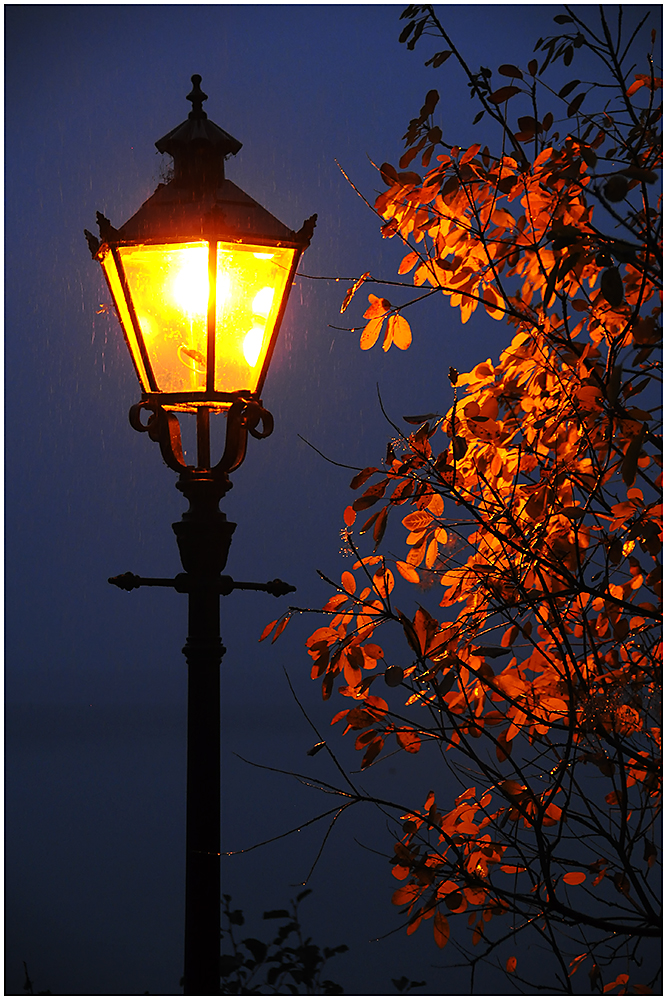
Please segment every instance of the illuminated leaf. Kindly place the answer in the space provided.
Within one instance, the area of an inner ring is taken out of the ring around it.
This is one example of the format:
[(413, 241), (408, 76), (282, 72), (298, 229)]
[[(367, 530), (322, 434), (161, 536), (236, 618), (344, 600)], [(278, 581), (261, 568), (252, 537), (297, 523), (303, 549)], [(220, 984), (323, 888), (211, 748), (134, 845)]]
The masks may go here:
[(474, 143), (462, 156), (459, 161), (459, 167), (469, 162), (476, 156), (479, 151), (481, 147), (479, 143)]
[(412, 532), (418, 531), (429, 526), (433, 523), (433, 515), (429, 511), (423, 510), (418, 510), (407, 515), (402, 520), (401, 524)]
[(391, 303), (386, 299), (371, 294), (368, 296), (369, 306), (364, 314), (364, 318), (370, 319), (372, 318), (385, 317), (391, 308)]
[(569, 885), (578, 885), (582, 883), (586, 880), (586, 874), (583, 872), (576, 872), (570, 872), (564, 875), (562, 881)]
[(396, 730), (396, 740), (403, 749), (412, 754), (418, 753), (421, 748), (421, 741), (417, 734), (412, 730), (404, 729)]
[(448, 943), (450, 931), (449, 923), (446, 917), (438, 911), (434, 915), (434, 939), (436, 944), (439, 948), (443, 948)]
[(342, 585), (344, 589), (350, 594), (354, 594), (356, 590), (356, 581), (352, 573), (346, 571), (342, 573), (341, 580)]
[[(608, 984), (604, 986), (603, 993), (606, 993), (617, 987), (624, 987), (627, 982), (628, 982), (629, 978), (628, 974), (623, 973), (618, 975), (615, 981)], [(624, 990), (621, 992), (625, 992)]]
[(401, 275), (410, 271), (420, 259), (419, 254), (415, 252), (411, 252), (404, 258), (399, 267), (398, 272)]
[(273, 644), (284, 630), (289, 622), (291, 615), (288, 614), (282, 618), (276, 628), (272, 641)]
[(412, 583), (420, 583), (420, 578), (418, 572), (414, 567), (405, 562), (397, 560), (396, 563), (396, 567), (403, 578)]
[(347, 595), (338, 593), (333, 595), (326, 603), (323, 608), (324, 611), (331, 611), (335, 610), (343, 603), (347, 600)]
[(345, 312), (356, 292), (361, 286), (370, 276), (370, 272), (366, 272), (362, 275), (361, 275), (347, 291), (346, 295), (340, 308), (341, 314)]
[(360, 348), (363, 350), (368, 350), (372, 348), (376, 342), (380, 334), (384, 322), (384, 318), (373, 318), (367, 323), (362, 332), (360, 340)]
[(511, 956), (507, 959), (506, 966), (506, 971), (510, 974), (514, 974), (516, 970), (517, 964), (517, 960), (515, 956)]
[(488, 286), (484, 289), (483, 296), (485, 309), (492, 318), (498, 320), (503, 319), (506, 314), (505, 304), (502, 298), (492, 286)]
[(260, 637), (259, 642), (263, 641), (271, 632), (276, 624), (278, 620), (274, 620), (267, 625), (263, 630)]
[(412, 341), (412, 336), (410, 326), (403, 316), (399, 315), (394, 315), (389, 318), (388, 325), (388, 333), (391, 338), (390, 343), (392, 342), (401, 350), (407, 350)]

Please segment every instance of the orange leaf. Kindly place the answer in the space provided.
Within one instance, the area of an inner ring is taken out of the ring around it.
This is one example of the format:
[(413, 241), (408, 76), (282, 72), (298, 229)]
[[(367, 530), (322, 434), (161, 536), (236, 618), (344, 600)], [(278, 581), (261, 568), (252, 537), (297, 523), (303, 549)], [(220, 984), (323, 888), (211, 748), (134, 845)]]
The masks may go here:
[(392, 896), (392, 904), (394, 905), (401, 906), (409, 903), (413, 904), (420, 893), (422, 887), (412, 884), (401, 887), (394, 892)]
[(369, 302), (369, 306), (364, 314), (364, 318), (368, 319), (375, 318), (385, 318), (388, 312), (391, 308), (391, 303), (386, 299), (371, 294), (368, 296)]
[(318, 629), (310, 636), (306, 642), (307, 648), (312, 648), (319, 642), (330, 644), (339, 638), (337, 631), (329, 626), (325, 626)]
[(343, 603), (347, 600), (347, 596), (345, 594), (337, 593), (330, 598), (323, 607), (323, 611), (331, 611), (335, 610)]
[(340, 309), (340, 314), (344, 313), (356, 292), (366, 279), (370, 277), (370, 272), (366, 272), (357, 279), (352, 286), (348, 289), (344, 300)]
[(483, 289), (482, 295), (485, 308), (490, 317), (497, 320), (503, 319), (505, 315), (505, 309), (503, 300), (493, 287), (489, 286)]
[(517, 965), (517, 961), (516, 957), (512, 956), (507, 959), (506, 965), (506, 971), (512, 975), (516, 970)]
[(282, 633), (285, 629), (290, 619), (290, 615), (288, 614), (281, 620), (277, 627), (274, 635), (272, 641), (273, 644)]
[(388, 325), (388, 334), (391, 334), (390, 344), (392, 342), (401, 350), (407, 350), (412, 342), (412, 337), (410, 325), (404, 317), (400, 315), (395, 315), (389, 318)]
[(412, 583), (420, 583), (420, 578), (418, 572), (413, 567), (406, 563), (398, 560), (396, 562), (396, 567), (403, 578)]
[(356, 513), (352, 507), (348, 506), (345, 510), (343, 515), (344, 523), (350, 528), (356, 519)]
[(506, 648), (511, 647), (519, 634), (519, 629), (516, 625), (512, 625), (504, 634), (501, 640), (501, 646)]
[(259, 641), (263, 641), (270, 633), (272, 631), (278, 620), (274, 620), (265, 627), (261, 634)]
[(399, 275), (403, 275), (412, 269), (419, 259), (419, 254), (415, 252), (410, 252), (403, 260), (398, 270)]
[(399, 744), (406, 751), (413, 754), (419, 752), (421, 746), (421, 742), (415, 731), (404, 729), (396, 732), (396, 737)]
[(402, 520), (402, 525), (412, 532), (418, 531), (429, 526), (433, 520), (433, 515), (429, 512), (425, 510), (417, 510), (407, 515)]
[(372, 348), (376, 342), (380, 334), (384, 321), (384, 316), (377, 318), (372, 318), (364, 328), (361, 335), (360, 342), (360, 348), (363, 350), (368, 350)]
[(443, 948), (447, 943), (450, 934), (448, 919), (438, 911), (434, 914), (434, 939), (436, 944), (439, 948)]
[(475, 143), (464, 153), (459, 162), (459, 166), (465, 164), (469, 162), (476, 156), (482, 146), (478, 143)]
[(577, 871), (573, 872), (569, 872), (563, 876), (563, 882), (569, 885), (578, 885), (584, 882), (586, 878), (586, 874), (584, 872)]

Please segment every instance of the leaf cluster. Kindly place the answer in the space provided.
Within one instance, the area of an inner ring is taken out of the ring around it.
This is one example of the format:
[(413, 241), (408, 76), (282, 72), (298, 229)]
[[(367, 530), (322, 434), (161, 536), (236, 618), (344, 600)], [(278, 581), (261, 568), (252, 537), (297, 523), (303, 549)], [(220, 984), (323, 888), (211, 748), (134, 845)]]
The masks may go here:
[[(661, 163), (659, 88), (650, 54), (643, 75), (629, 61), (642, 23), (626, 32), (621, 11), (613, 31), (604, 7), (589, 25), (574, 7), (554, 20), (564, 31), (536, 44), (544, 60), (498, 66), (503, 83), (495, 87), (490, 69), (473, 72), (430, 5), (406, 8), (401, 39), (412, 49), (424, 34), (446, 42), (426, 65), (458, 64), (481, 111), (497, 125), (497, 149), (447, 144), (434, 120), (439, 93), (431, 89), (418, 116), (410, 122), (398, 169), (385, 162), (379, 172), (386, 188), (374, 202), (384, 237), (400, 239), (408, 250), (399, 269), (420, 293), (401, 306), (370, 295), (360, 347), (370, 350), (386, 327), (382, 348), (408, 348), (413, 336), (403, 312), (424, 296), (444, 295), (465, 324), (478, 307), (510, 326), (510, 343), (500, 355), (461, 375), (450, 367), (451, 406), (405, 419), (414, 430), (395, 429), (383, 461), (356, 474), (350, 486), (361, 494), (344, 510), (346, 544), (354, 560), (323, 609), (329, 621), (306, 640), (313, 672), (327, 700), (335, 690), (353, 703), (332, 718), (353, 734), (363, 770), (380, 761), (390, 745), (411, 755), (437, 754), (452, 781), (402, 812), (392, 859), (393, 876), (403, 884), (392, 894), (410, 934), (429, 921), (438, 947), (448, 944), (451, 920), (469, 925), (470, 945), (456, 941), (473, 971), (479, 961), (494, 962), (516, 986), (525, 983), (515, 955), (499, 959), (510, 937), (536, 935), (554, 959), (549, 988), (572, 992), (571, 979), (580, 968), (604, 991), (651, 993), (658, 973), (635, 974), (659, 933), (658, 843), (661, 779), (661, 425), (660, 421), (661, 277), (660, 203), (654, 189)], [(584, 85), (576, 78), (555, 91), (543, 75), (559, 59), (567, 67), (583, 54), (600, 62), (600, 79)], [(419, 605), (408, 615), (394, 605), (395, 574), (429, 594), (437, 587), (440, 612)], [(407, 549), (402, 557), (379, 551), (399, 510)], [(388, 655), (374, 633), (392, 624), (404, 640), (402, 654)], [(289, 614), (266, 628), (263, 637), (286, 626)], [(348, 290), (346, 309), (368, 273)], [(363, 556), (364, 536), (373, 536), (373, 551)], [(408, 170), (420, 154), (423, 174)]]

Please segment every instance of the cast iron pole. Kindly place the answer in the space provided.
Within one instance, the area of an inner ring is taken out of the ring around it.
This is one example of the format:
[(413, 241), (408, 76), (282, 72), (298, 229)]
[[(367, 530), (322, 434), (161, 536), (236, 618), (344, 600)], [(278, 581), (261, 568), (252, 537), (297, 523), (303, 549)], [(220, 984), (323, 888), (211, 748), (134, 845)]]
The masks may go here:
[(234, 526), (218, 509), (218, 501), (230, 485), (227, 479), (216, 481), (208, 470), (181, 478), (177, 485), (190, 501), (190, 508), (173, 527), (177, 537), (182, 564), (189, 578), (189, 599), (188, 639), (183, 650), (188, 664), (186, 853), (184, 995), (218, 995), (220, 990), (220, 662), (225, 651), (220, 638), (220, 574), (226, 562)]
[[(130, 409), (130, 425), (157, 441), (166, 464), (181, 474), (176, 486), (191, 504), (178, 523), (173, 524), (184, 572), (173, 578), (142, 577), (128, 571), (108, 581), (127, 592), (143, 586), (171, 587), (189, 597), (188, 637), (183, 651), (188, 665), (186, 849), (186, 875), (184, 993), (188, 995), (219, 995), (220, 987), (220, 663), (225, 651), (220, 638), (220, 597), (237, 589), (263, 591), (280, 598), (296, 589), (278, 578), (264, 583), (240, 582), (223, 575), (235, 526), (227, 520), (217, 504), (232, 486), (227, 474), (240, 466), (245, 455), (248, 432), (258, 440), (272, 434), (273, 419), (257, 400), (237, 400), (228, 409), (224, 454), (216, 466), (210, 468), (210, 432), (208, 407), (197, 408), (197, 467), (184, 464), (178, 419), (157, 404), (143, 401)], [(141, 422), (141, 411), (148, 408), (152, 415), (147, 424)]]

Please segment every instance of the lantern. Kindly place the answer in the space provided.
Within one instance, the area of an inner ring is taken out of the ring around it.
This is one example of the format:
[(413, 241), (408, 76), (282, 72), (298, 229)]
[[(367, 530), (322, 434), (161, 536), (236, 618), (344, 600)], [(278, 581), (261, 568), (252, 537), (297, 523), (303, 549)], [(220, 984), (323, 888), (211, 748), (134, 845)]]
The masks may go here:
[(92, 253), (101, 263), (143, 393), (143, 400), (168, 410), (227, 409), (236, 401), (257, 399), (262, 390), (301, 253), (308, 247), (317, 216), (308, 219), (297, 233), (289, 229), (223, 175), (225, 158), (238, 152), (242, 144), (209, 120), (201, 105), (207, 97), (200, 88), (201, 77), (194, 74), (188, 99), (194, 106), (187, 119), (156, 143), (157, 150), (173, 157), (173, 178), (159, 186), (133, 217), (117, 230), (98, 212), (99, 240), (85, 231)]

